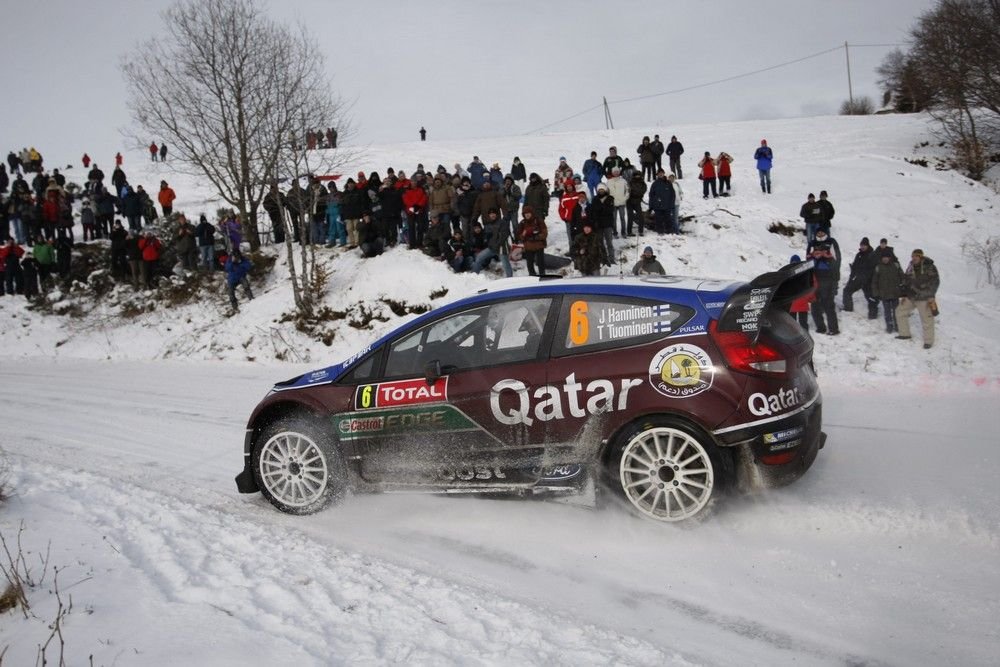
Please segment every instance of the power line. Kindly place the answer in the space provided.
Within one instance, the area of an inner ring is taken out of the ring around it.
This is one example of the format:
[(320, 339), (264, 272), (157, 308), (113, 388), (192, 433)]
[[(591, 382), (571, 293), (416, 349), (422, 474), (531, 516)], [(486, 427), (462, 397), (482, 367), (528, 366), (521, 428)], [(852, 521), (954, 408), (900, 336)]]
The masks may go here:
[(873, 44), (857, 44), (851, 43), (850, 46), (853, 47), (890, 47), (909, 46), (909, 43), (895, 43)]
[(625, 103), (679, 93), (711, 86), (751, 76), (794, 64), (840, 50), (843, 46), (838, 46), (799, 58), (760, 69), (709, 82), (663, 92), (618, 100), (613, 100), (608, 104), (616, 104)]
[(529, 134), (533, 134), (542, 130), (562, 123), (577, 117), (604, 106), (603, 102), (585, 110), (562, 119), (548, 124), (524, 133), (525, 135)]
[[(667, 91), (617, 100), (608, 101), (607, 104), (621, 104), (691, 91), (752, 76), (795, 64), (838, 51), (845, 47), (839, 44), (838, 46), (774, 65), (728, 77), (704, 83)], [(535, 133), (553, 126), (558, 125), (602, 107), (606, 104), (603, 102), (594, 106), (564, 118), (524, 133), (526, 135)], [(907, 46), (903, 43), (887, 43), (885, 44), (850, 44), (850, 46), (861, 47), (888, 47)]]

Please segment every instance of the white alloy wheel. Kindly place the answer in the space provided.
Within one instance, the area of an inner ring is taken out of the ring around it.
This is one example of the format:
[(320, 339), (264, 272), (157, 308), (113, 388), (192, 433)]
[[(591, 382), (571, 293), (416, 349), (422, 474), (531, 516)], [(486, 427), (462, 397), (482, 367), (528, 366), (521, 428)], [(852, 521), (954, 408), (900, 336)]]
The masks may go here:
[(627, 442), (622, 451), (619, 466), (619, 476), (621, 487), (627, 499), (645, 516), (662, 521), (678, 521), (691, 518), (703, 510), (712, 498), (715, 476), (713, 462), (706, 448), (692, 435), (676, 428), (657, 426), (641, 431)]
[(295, 510), (302, 510), (324, 500), (329, 494), (331, 475), (324, 452), (313, 439), (302, 433), (287, 430), (276, 433), (262, 447), (259, 455), (258, 472), (266, 494), (279, 503)]

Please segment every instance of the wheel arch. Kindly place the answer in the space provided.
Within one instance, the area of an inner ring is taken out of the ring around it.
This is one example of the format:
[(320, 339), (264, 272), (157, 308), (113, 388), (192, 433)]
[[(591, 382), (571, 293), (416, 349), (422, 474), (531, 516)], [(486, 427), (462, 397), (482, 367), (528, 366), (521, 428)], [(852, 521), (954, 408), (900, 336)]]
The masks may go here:
[(659, 410), (646, 413), (621, 424), (605, 441), (599, 454), (599, 461), (604, 468), (608, 465), (615, 448), (623, 433), (628, 432), (645, 421), (653, 419), (668, 419), (676, 422), (691, 429), (700, 436), (705, 438), (721, 450), (725, 449), (714, 437), (708, 428), (691, 418), (689, 414), (666, 410)]
[(254, 440), (266, 426), (280, 419), (297, 415), (318, 419), (322, 418), (322, 410), (316, 406), (304, 401), (285, 398), (265, 405), (253, 414), (246, 428), (253, 433), (253, 437), (247, 439), (247, 454)]

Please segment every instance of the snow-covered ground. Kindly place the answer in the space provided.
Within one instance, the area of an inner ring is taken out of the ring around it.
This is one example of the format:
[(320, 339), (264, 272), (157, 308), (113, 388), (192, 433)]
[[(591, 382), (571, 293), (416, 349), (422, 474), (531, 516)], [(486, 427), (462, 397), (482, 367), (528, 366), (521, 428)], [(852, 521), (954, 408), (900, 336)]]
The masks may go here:
[[(0, 299), (0, 445), (9, 457), (14, 497), (0, 507), (0, 529), (9, 543), (24, 520), (23, 546), (33, 564), (48, 547), (63, 598), (74, 603), (62, 626), (70, 663), (119, 664), (633, 664), (995, 664), (1000, 657), (1000, 493), (997, 489), (1000, 380), (1000, 294), (960, 252), (963, 239), (996, 231), (996, 192), (933, 165), (939, 151), (923, 117), (838, 117), (666, 128), (686, 144), (683, 215), (695, 215), (681, 238), (646, 236), (669, 273), (747, 279), (783, 264), (803, 241), (767, 232), (771, 222), (794, 223), (806, 193), (827, 189), (838, 210), (832, 233), (851, 256), (861, 236), (888, 237), (902, 259), (921, 246), (942, 272), (937, 345), (927, 352), (915, 341), (896, 341), (862, 313), (842, 314), (841, 337), (818, 337), (816, 355), (829, 440), (809, 474), (790, 488), (726, 502), (707, 521), (691, 526), (664, 526), (636, 519), (620, 507), (419, 496), (361, 496), (311, 518), (282, 516), (259, 498), (238, 495), (232, 479), (241, 466), (244, 419), (272, 382), (339, 359), (402, 321), (381, 299), (426, 306), (479, 288), (489, 277), (456, 276), (417, 254), (397, 249), (371, 261), (328, 250), (330, 308), (354, 314), (362, 307), (381, 316), (361, 330), (341, 323), (329, 348), (278, 322), (291, 305), (281, 262), (256, 299), (231, 318), (215, 303), (152, 311), (120, 325), (100, 309), (82, 318), (43, 316), (10, 297)], [(514, 155), (547, 178), (562, 154), (578, 167), (589, 153), (616, 144), (627, 156), (647, 129), (373, 147), (349, 172), (468, 163), (472, 155), (507, 166)], [(31, 664), (55, 614), (51, 574), (31, 595), (36, 618), (0, 615), (0, 647), (11, 664)], [(132, 181), (152, 186), (165, 176), (178, 193), (177, 209), (192, 213), (215, 210), (210, 191), (129, 155), (125, 166)], [(705, 149), (736, 156), (733, 198), (702, 201), (694, 163)], [(775, 149), (774, 195), (760, 194), (750, 156), (762, 137)], [(309, 364), (278, 363), (273, 358), (279, 349)], [(553, 246), (565, 248), (565, 233), (555, 224)], [(629, 266), (640, 248), (626, 247)], [(927, 157), (929, 168), (905, 161)]]

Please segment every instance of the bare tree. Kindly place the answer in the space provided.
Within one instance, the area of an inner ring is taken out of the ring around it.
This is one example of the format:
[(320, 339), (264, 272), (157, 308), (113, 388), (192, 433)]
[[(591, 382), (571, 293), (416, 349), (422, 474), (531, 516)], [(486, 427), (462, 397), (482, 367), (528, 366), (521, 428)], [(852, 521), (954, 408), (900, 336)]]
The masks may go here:
[(961, 247), (963, 255), (975, 264), (982, 267), (986, 275), (986, 283), (992, 285), (998, 285), (997, 266), (1000, 261), (1000, 238), (988, 236), (984, 239), (969, 235), (963, 240)]
[[(342, 143), (351, 133), (345, 105), (333, 94), (320, 51), (303, 26), (294, 31), (267, 18), (258, 0), (180, 0), (163, 13), (163, 33), (139, 46), (121, 62), (128, 91), (128, 105), (136, 127), (132, 134), (138, 146), (146, 145), (151, 137), (171, 145), (172, 168), (207, 179), (223, 199), (240, 213), (251, 249), (257, 249), (261, 243), (257, 217), (268, 184), (280, 178), (295, 178), (302, 175), (289, 170), (304, 149), (305, 132), (334, 127)], [(334, 170), (351, 158), (342, 150), (315, 151), (315, 169)]]
[[(293, 203), (300, 212), (296, 223), (285, 209), (282, 213), (285, 235), (286, 256), (296, 309), (300, 316), (309, 320), (314, 316), (316, 305), (322, 295), (326, 280), (326, 274), (316, 265), (315, 244), (320, 240), (311, 238), (311, 213), (317, 201), (310, 182), (308, 187), (289, 194), (299, 200)], [(316, 166), (312, 159), (317, 152), (309, 150), (304, 146), (297, 145), (287, 153), (280, 169), (297, 182), (297, 174), (313, 174)], [(293, 242), (294, 237), (300, 240), (298, 253)]]
[(942, 133), (954, 149), (960, 165), (974, 179), (980, 179), (987, 169), (991, 150), (1000, 144), (1000, 2), (996, 0), (942, 0), (935, 8), (921, 16), (912, 32), (914, 43), (912, 55), (917, 68), (931, 89), (935, 91), (936, 104), (930, 106), (929, 111), (940, 123)]
[(897, 48), (890, 52), (876, 70), (880, 78), (878, 82), (884, 93), (883, 106), (890, 106), (896, 111), (902, 113), (910, 113), (923, 111), (933, 103), (933, 93), (920, 73), (914, 59)]

